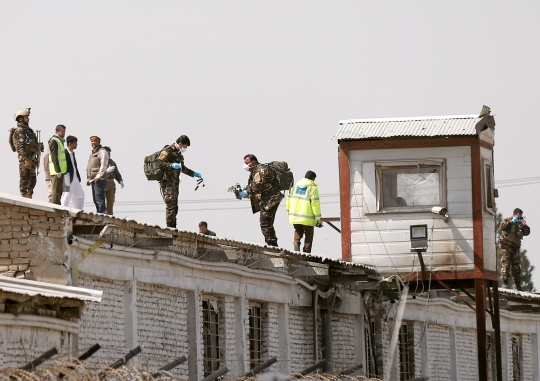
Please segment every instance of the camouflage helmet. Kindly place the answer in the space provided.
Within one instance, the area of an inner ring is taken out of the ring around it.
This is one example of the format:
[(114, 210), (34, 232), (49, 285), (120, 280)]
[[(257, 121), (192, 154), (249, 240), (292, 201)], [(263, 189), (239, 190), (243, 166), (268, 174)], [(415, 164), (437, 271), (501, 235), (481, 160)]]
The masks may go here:
[(16, 122), (19, 116), (29, 116), (30, 114), (30, 108), (26, 108), (28, 109), (23, 109), (16, 112), (14, 117), (15, 119)]

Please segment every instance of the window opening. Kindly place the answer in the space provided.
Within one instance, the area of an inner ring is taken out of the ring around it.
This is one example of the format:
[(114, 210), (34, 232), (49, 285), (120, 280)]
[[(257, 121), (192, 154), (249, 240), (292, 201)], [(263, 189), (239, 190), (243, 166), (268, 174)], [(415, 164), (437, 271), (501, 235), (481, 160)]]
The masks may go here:
[(366, 352), (366, 362), (367, 366), (366, 371), (369, 376), (377, 376), (377, 354), (376, 331), (376, 323), (374, 318), (369, 323), (365, 328), (365, 336), (366, 346), (365, 344)]
[(512, 336), (512, 351), (513, 377), (513, 381), (523, 381), (522, 363), (521, 340), (521, 338), (517, 336)]
[(412, 330), (407, 323), (403, 323), (400, 328), (398, 339), (399, 355), (399, 364), (400, 380), (403, 381), (412, 379), (414, 376), (414, 347), (411, 332), (412, 334)]
[(261, 309), (261, 305), (250, 305), (248, 313), (249, 317), (249, 333), (250, 355), (250, 367), (252, 368), (262, 363), (263, 339)]
[(494, 198), (493, 175), (491, 164), (485, 164), (484, 168), (485, 174), (485, 189), (486, 209), (488, 209), (494, 212), (495, 206)]
[(493, 381), (497, 381), (496, 366), (496, 355), (495, 338), (493, 333), (487, 333), (487, 354), (488, 376), (488, 380)]
[(205, 299), (202, 301), (203, 317), (203, 357), (203, 367), (204, 375), (206, 376), (214, 372), (219, 369), (221, 356), (220, 353), (220, 321), (218, 309), (218, 300)]

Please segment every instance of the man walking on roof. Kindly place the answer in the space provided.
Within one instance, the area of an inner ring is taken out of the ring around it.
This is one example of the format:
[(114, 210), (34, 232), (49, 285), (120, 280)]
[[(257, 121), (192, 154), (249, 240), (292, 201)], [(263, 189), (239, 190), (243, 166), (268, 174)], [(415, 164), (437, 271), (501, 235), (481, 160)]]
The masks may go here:
[(288, 195), (286, 204), (289, 217), (289, 222), (293, 225), (295, 230), (293, 243), (294, 247), (294, 251), (300, 251), (301, 240), (305, 234), (303, 252), (311, 253), (315, 226), (322, 228), (320, 203), (318, 189), (318, 184), (314, 181), (317, 175), (312, 171), (307, 171), (304, 178), (298, 181), (291, 189)]

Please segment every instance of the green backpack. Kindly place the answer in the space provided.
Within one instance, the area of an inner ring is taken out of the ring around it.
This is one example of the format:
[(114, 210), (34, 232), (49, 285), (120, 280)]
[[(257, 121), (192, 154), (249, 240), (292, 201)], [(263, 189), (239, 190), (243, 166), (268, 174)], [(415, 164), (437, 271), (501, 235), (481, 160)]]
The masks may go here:
[(278, 185), (279, 190), (284, 191), (290, 190), (294, 184), (294, 176), (289, 167), (288, 166), (287, 162), (281, 161), (274, 161), (266, 164), (274, 171)]
[(159, 166), (159, 157), (161, 153), (167, 146), (166, 144), (163, 149), (145, 157), (144, 160), (144, 172), (146, 176), (148, 181), (161, 181), (163, 178), (164, 172), (163, 168)]
[(16, 128), (11, 128), (9, 131), (9, 143), (11, 148), (13, 152), (16, 152), (17, 149), (16, 148), (13, 140), (13, 136)]

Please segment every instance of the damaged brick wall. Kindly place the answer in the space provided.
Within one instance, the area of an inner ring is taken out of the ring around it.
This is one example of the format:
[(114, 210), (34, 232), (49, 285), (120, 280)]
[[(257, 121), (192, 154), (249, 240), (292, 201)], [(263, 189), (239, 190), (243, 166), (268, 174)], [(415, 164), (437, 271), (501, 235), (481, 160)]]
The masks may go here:
[(66, 238), (68, 234), (70, 223), (70, 219), (59, 214), (10, 204), (0, 203), (0, 275), (5, 276), (30, 279), (59, 284), (69, 284), (68, 272), (65, 264), (68, 259)]

